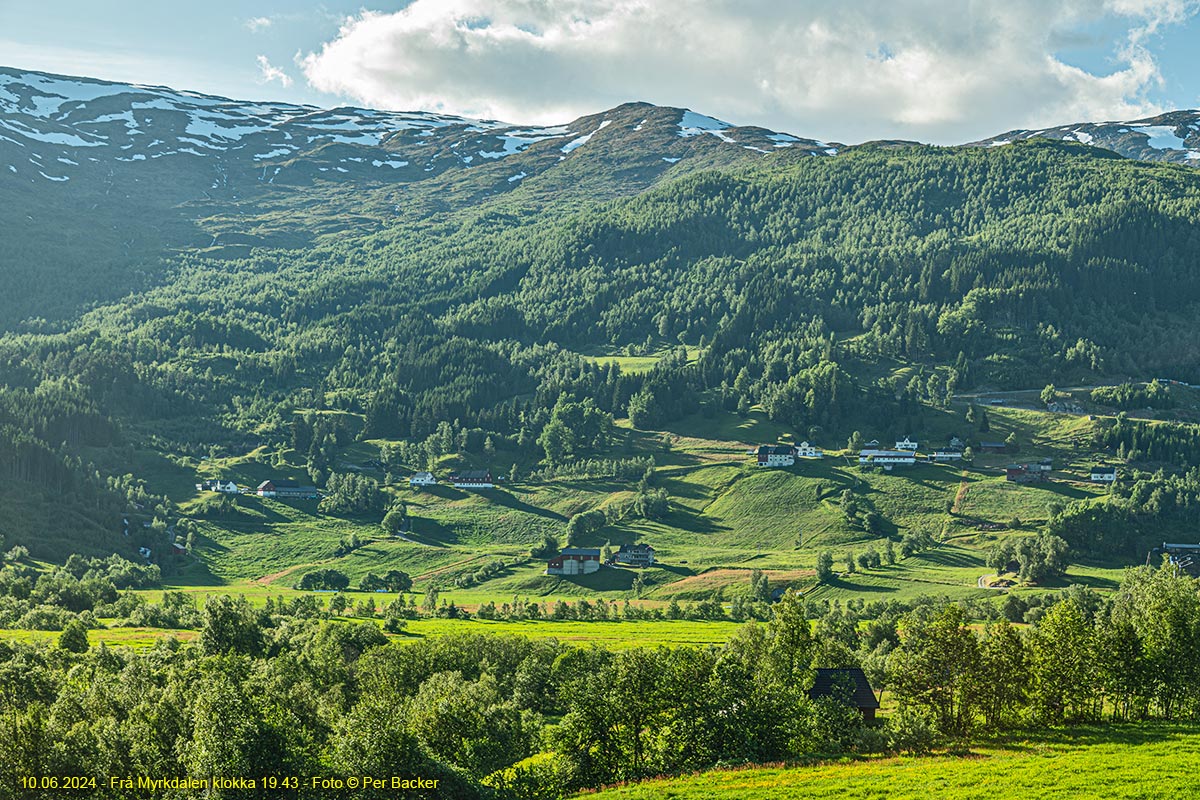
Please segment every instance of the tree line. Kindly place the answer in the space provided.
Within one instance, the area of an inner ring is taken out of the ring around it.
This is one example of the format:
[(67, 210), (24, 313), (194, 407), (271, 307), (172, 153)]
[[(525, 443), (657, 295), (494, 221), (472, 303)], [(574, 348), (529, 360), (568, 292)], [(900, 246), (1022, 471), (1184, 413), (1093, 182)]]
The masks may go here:
[[(413, 774), (442, 777), (437, 796), (545, 798), (617, 781), (698, 770), (722, 763), (759, 763), (852, 752), (917, 752), (1022, 725), (1200, 717), (1194, 686), (1200, 677), (1200, 596), (1196, 581), (1166, 566), (1130, 569), (1113, 596), (1075, 590), (1057, 599), (1025, 630), (1000, 619), (978, 631), (963, 604), (925, 601), (911, 608), (828, 606), (815, 625), (806, 613), (818, 607), (790, 592), (772, 606), (765, 622), (747, 622), (723, 646), (607, 649), (571, 647), (550, 639), (452, 634), (430, 638), (389, 640), (376, 624), (326, 621), (312, 595), (255, 608), (244, 600), (215, 596), (197, 610), (175, 597), (168, 603), (199, 617), (200, 635), (193, 645), (166, 638), (145, 652), (91, 645), (74, 630), (56, 647), (0, 643), (0, 676), (4, 676), (0, 726), (0, 767), (4, 774), (184, 776), (290, 774), (318, 775)], [(810, 698), (815, 668), (863, 667), (877, 690), (893, 694), (900, 710), (878, 725), (865, 724), (846, 685), (828, 697)], [(133, 796), (103, 787), (93, 797)], [(16, 796), (5, 782), (0, 796)], [(364, 789), (346, 797), (374, 797)]]

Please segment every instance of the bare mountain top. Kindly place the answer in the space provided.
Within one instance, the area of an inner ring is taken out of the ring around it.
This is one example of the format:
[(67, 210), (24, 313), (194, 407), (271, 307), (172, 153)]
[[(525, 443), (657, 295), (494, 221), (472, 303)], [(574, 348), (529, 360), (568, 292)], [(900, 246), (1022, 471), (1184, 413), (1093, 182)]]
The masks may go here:
[(1139, 160), (1172, 162), (1200, 168), (1200, 110), (1180, 110), (1136, 121), (1098, 122), (1077, 123), (1039, 130), (1014, 130), (972, 144), (980, 146), (1001, 146), (1016, 141), (1033, 138), (1043, 138), (1076, 142), (1113, 151), (1125, 157)]

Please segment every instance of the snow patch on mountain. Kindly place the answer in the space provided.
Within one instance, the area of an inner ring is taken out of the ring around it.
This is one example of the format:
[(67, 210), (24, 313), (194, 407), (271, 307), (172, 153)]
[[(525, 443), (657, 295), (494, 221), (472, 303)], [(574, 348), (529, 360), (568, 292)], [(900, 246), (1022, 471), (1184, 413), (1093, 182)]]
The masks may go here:
[(684, 110), (679, 125), (678, 135), (682, 137), (689, 137), (707, 133), (716, 133), (732, 127), (732, 125), (717, 119), (688, 110)]
[(1164, 126), (1137, 126), (1139, 131), (1147, 134), (1147, 143), (1150, 147), (1161, 150), (1187, 150), (1185, 140), (1175, 134), (1174, 129)]
[(597, 133), (609, 125), (611, 120), (603, 120), (597, 128), (590, 133), (577, 138), (562, 147), (561, 152), (565, 154), (570, 153), (587, 143)]

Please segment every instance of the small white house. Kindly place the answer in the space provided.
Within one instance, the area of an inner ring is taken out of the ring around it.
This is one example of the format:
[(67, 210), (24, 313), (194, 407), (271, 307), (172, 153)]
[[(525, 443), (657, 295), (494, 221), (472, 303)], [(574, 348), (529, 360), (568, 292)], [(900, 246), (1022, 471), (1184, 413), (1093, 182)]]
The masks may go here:
[(418, 472), (409, 479), (410, 487), (437, 485), (438, 481), (430, 472)]
[(1091, 467), (1090, 480), (1097, 483), (1111, 483), (1115, 482), (1117, 475), (1117, 470), (1115, 466), (1106, 466), (1099, 465)]
[(806, 441), (804, 441), (794, 447), (795, 456), (803, 458), (823, 458), (823, 451)]
[(910, 439), (907, 435), (903, 440), (896, 441), (895, 448), (897, 450), (914, 452), (919, 449), (919, 443)]

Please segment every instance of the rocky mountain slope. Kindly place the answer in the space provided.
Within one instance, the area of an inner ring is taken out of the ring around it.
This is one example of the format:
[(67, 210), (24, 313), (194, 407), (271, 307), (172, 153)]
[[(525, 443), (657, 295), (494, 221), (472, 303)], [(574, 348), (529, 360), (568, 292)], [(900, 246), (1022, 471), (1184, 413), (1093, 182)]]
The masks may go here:
[(576, 156), (605, 140), (619, 139), (630, 151), (652, 150), (660, 171), (709, 148), (734, 148), (745, 153), (764, 154), (787, 148), (823, 155), (837, 153), (835, 145), (752, 127), (738, 127), (688, 110), (631, 104), (553, 127), (517, 126), (491, 120), (475, 120), (424, 112), (392, 112), (352, 108), (323, 109), (279, 103), (242, 102), (159, 87), (129, 85), (0, 68), (0, 143), (4, 170), (20, 178), (61, 183), (80, 178), (89, 169), (111, 170), (166, 159), (178, 161), (206, 160), (207, 190), (248, 189), (250, 184), (302, 184), (323, 178), (414, 183), (453, 169), (479, 169), (518, 159), (519, 170), (506, 166), (496, 174), (510, 185)]
[(1200, 167), (1200, 110), (1179, 110), (1140, 120), (1121, 122), (1085, 122), (1039, 130), (1014, 130), (974, 143), (979, 146), (1001, 146), (1016, 141), (1033, 138), (1043, 138), (1076, 142), (1113, 151), (1127, 158), (1150, 161), (1160, 161)]

